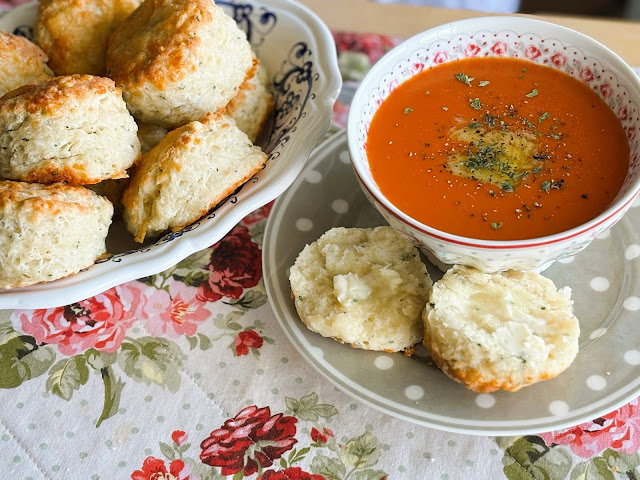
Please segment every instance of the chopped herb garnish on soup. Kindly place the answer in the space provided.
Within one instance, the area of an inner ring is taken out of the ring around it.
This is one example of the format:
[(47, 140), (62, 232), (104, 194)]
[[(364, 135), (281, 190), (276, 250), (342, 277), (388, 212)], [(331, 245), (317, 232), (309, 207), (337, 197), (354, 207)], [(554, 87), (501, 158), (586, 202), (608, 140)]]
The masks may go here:
[[(606, 208), (616, 196), (626, 175), (629, 162), (629, 144), (617, 116), (598, 95), (582, 82), (558, 70), (519, 59), (490, 57), (450, 61), (422, 71), (399, 86), (381, 103), (370, 124), (366, 150), (373, 177), (386, 197), (403, 212), (426, 225), (453, 234), (474, 238), (505, 240), (535, 238), (567, 230), (594, 218)], [(469, 96), (461, 94), (457, 81), (471, 87)], [(528, 86), (518, 87), (517, 79), (525, 73)]]
[(453, 76), (456, 78), (456, 79), (470, 86), (471, 86), (471, 81), (475, 79), (473, 78), (472, 78), (463, 73), (458, 73)]

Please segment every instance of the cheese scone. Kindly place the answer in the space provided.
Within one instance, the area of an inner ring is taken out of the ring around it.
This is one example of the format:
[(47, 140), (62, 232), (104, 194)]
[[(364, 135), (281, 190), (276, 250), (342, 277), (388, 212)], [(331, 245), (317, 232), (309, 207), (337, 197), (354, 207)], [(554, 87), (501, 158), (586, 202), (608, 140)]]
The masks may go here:
[(110, 38), (107, 56), (107, 74), (124, 90), (124, 99), (135, 118), (141, 122), (154, 124), (169, 128), (174, 128), (199, 119), (209, 112), (224, 108), (245, 81), (255, 74), (256, 60), (245, 34), (238, 27), (233, 19), (211, 0), (145, 0), (122, 24)]
[(255, 145), (274, 108), (274, 100), (269, 88), (269, 78), (266, 68), (260, 63), (258, 67), (256, 75), (244, 82), (236, 94), (231, 100), (226, 107), (226, 114), (233, 118), (236, 122), (237, 126), (245, 133)]
[(140, 151), (140, 143), (137, 136), (137, 125), (127, 110), (120, 91), (111, 79), (87, 75), (58, 76), (42, 83), (25, 85), (6, 94), (0, 100), (0, 176), (8, 179), (40, 183), (64, 182), (74, 185), (94, 184), (109, 178), (125, 178), (129, 167), (133, 164)]
[(113, 213), (113, 207), (107, 199), (83, 187), (75, 187), (60, 183), (47, 185), (9, 181), (0, 181), (0, 288), (22, 287), (42, 282), (50, 281), (73, 274), (93, 264), (106, 250), (105, 241)]
[(244, 133), (239, 130), (232, 119), (219, 112), (209, 114), (199, 121), (192, 122), (168, 133), (157, 146), (142, 156), (132, 173), (130, 181), (122, 197), (124, 212), (123, 216), (128, 229), (135, 237), (136, 241), (141, 242), (147, 237), (156, 236), (169, 229), (177, 230), (197, 220), (255, 174), (262, 169), (268, 156), (252, 144)]
[(6, 93), (19, 87), (27, 84), (48, 80), (53, 74), (47, 63), (47, 56), (39, 47), (23, 37), (7, 33), (0, 32), (0, 97)]
[(35, 40), (49, 57), (49, 64), (58, 75), (81, 74), (104, 75), (106, 71), (106, 54), (109, 36), (113, 33), (123, 20), (129, 16), (140, 4), (142, 0), (40, 0), (37, 18), (34, 27)]
[(411, 242), (400, 236), (390, 227), (379, 227), (371, 229), (337, 227), (328, 231), (315, 242), (306, 246), (298, 256), (290, 272), (290, 284), (297, 311), (304, 324), (312, 331), (358, 348), (387, 352), (408, 351), (422, 339), (423, 331), (421, 316), (432, 283), (416, 249)]
[(423, 314), (425, 332), (423, 343), (438, 366), (450, 377), (476, 392), (491, 392), (499, 389), (514, 391), (539, 381), (556, 377), (572, 363), (578, 351), (579, 322), (572, 312), (571, 290), (568, 286), (558, 290), (552, 281), (535, 272), (506, 271), (501, 273), (487, 274), (471, 267), (454, 266), (433, 286)]

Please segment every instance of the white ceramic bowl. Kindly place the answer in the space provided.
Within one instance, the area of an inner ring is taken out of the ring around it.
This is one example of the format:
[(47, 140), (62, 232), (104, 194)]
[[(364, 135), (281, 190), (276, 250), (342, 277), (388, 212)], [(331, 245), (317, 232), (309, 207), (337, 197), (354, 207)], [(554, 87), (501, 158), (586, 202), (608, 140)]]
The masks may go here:
[[(235, 19), (240, 28), (245, 31), (256, 53), (269, 72), (276, 105), (273, 121), (263, 147), (270, 156), (265, 168), (240, 189), (198, 221), (180, 231), (168, 234), (151, 244), (135, 244), (121, 222), (114, 222), (106, 242), (112, 256), (73, 276), (52, 282), (19, 289), (0, 290), (0, 308), (46, 308), (68, 304), (87, 298), (124, 282), (157, 273), (174, 265), (187, 256), (217, 242), (247, 214), (277, 197), (290, 185), (300, 172), (313, 148), (330, 127), (334, 102), (341, 88), (341, 76), (338, 68), (335, 45), (331, 33), (318, 17), (305, 7), (289, 0), (234, 0), (215, 2)], [(0, 30), (31, 37), (38, 4), (30, 3), (11, 10), (0, 17)]]
[[(630, 67), (608, 48), (585, 35), (564, 27), (530, 18), (516, 17), (483, 17), (444, 24), (414, 36), (387, 53), (369, 72), (355, 94), (348, 119), (348, 142), (351, 160), (361, 187), (369, 200), (393, 227), (423, 249), (429, 258), (442, 268), (452, 264), (466, 264), (491, 272), (509, 269), (542, 270), (553, 261), (574, 255), (584, 249), (594, 238), (613, 225), (623, 216), (640, 190), (640, 166), (638, 160), (640, 149), (640, 107), (640, 81)], [(383, 195), (373, 178), (366, 154), (365, 145), (371, 120), (382, 101), (400, 84), (421, 71), (438, 64), (472, 56), (503, 56), (520, 58), (561, 70), (589, 85), (604, 99), (620, 119), (630, 145), (630, 166), (621, 190), (609, 207), (594, 219), (575, 228), (554, 235), (515, 241), (489, 241), (452, 235), (419, 222), (402, 212)]]

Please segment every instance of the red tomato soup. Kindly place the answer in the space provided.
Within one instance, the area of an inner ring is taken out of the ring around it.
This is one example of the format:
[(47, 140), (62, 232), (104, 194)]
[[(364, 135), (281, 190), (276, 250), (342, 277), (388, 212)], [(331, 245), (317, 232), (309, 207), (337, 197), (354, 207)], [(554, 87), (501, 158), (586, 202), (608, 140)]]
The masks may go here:
[(402, 84), (384, 101), (374, 116), (367, 139), (367, 153), (373, 176), (384, 195), (397, 207), (415, 220), (442, 231), (467, 237), (495, 240), (527, 239), (558, 233), (584, 223), (604, 211), (619, 191), (627, 172), (629, 157), (629, 145), (619, 120), (601, 98), (583, 83), (558, 70), (517, 59), (495, 58), (477, 58), (450, 62), (426, 70)]

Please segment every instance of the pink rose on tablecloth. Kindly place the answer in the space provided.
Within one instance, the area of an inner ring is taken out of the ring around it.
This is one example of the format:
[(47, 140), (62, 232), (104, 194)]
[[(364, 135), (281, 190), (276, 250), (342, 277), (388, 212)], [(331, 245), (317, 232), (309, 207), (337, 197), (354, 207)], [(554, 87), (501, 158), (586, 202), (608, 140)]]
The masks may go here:
[(333, 431), (324, 427), (322, 432), (313, 427), (310, 433), (311, 438), (313, 442), (320, 443), (326, 443), (329, 437), (333, 437), (334, 435)]
[(480, 51), (480, 47), (476, 44), (468, 44), (464, 49), (464, 55), (467, 57), (472, 57), (476, 55)]
[(555, 53), (552, 57), (551, 55), (551, 61), (556, 68), (561, 68), (565, 66), (567, 60), (565, 56), (563, 54), (559, 53)]
[(443, 51), (440, 51), (435, 54), (433, 62), (436, 64), (440, 64), (445, 62), (448, 60), (448, 56), (447, 52)]
[(499, 41), (498, 40), (491, 48), (491, 50), (495, 55), (500, 56), (504, 55), (507, 51), (508, 48), (506, 43)]
[(271, 201), (265, 205), (255, 210), (243, 218), (243, 219), (240, 223), (246, 227), (250, 227), (262, 221), (267, 219), (273, 207), (274, 201)]
[(299, 467), (290, 467), (281, 471), (267, 470), (257, 480), (327, 480), (323, 476), (306, 472)]
[(147, 457), (143, 463), (142, 469), (134, 471), (131, 475), (131, 480), (189, 480), (191, 470), (189, 466), (179, 459), (173, 460), (170, 464), (168, 472), (163, 460), (152, 457)]
[(524, 52), (526, 57), (533, 60), (534, 59), (538, 58), (541, 54), (541, 52), (538, 47), (537, 47), (533, 45), (529, 45), (524, 48)]
[(169, 285), (169, 291), (156, 289), (147, 301), (144, 309), (148, 318), (145, 324), (145, 329), (151, 334), (157, 336), (167, 335), (174, 338), (183, 335), (191, 336), (195, 334), (199, 325), (209, 317), (210, 313), (204, 306), (206, 302), (198, 297), (200, 290), (195, 287), (191, 287), (181, 282), (175, 281)]
[(144, 302), (143, 289), (147, 287), (137, 282), (129, 282), (90, 298), (67, 306), (47, 309), (29, 310), (16, 310), (12, 315), (12, 319), (19, 324), (18, 328), (35, 338), (38, 343), (55, 344), (63, 355), (72, 356), (92, 348), (106, 352), (114, 352), (121, 346), (126, 331), (138, 318)]
[(389, 50), (401, 42), (399, 38), (369, 33), (362, 34), (360, 33), (352, 33), (334, 32), (333, 34), (338, 53), (347, 51), (363, 53), (367, 55), (372, 65), (378, 60)]
[(234, 344), (236, 356), (247, 355), (250, 348), (261, 348), (263, 344), (263, 339), (258, 333), (253, 330), (246, 330), (241, 332), (236, 336), (234, 340)]
[(587, 66), (584, 66), (580, 71), (580, 77), (583, 81), (587, 83), (592, 81), (594, 79), (594, 75), (592, 70)]
[(227, 297), (237, 299), (241, 297), (244, 289), (256, 286), (262, 277), (261, 250), (258, 244), (252, 241), (248, 229), (243, 226), (237, 226), (228, 234), (213, 246), (209, 264), (204, 267), (211, 272), (209, 278), (200, 288), (198, 295), (200, 299), (208, 301), (216, 301), (223, 297)]
[(185, 444), (188, 439), (188, 436), (185, 431), (177, 430), (171, 434), (171, 437), (174, 442), (177, 446), (181, 446)]
[(568, 445), (575, 454), (584, 458), (590, 458), (609, 448), (631, 454), (636, 453), (640, 447), (640, 409), (637, 399), (617, 410), (595, 420), (567, 429), (546, 433), (540, 435), (547, 445), (557, 444), (562, 445)]
[(201, 443), (202, 452), (199, 457), (203, 463), (212, 466), (221, 467), (221, 475), (232, 475), (244, 469), (244, 476), (249, 476), (258, 471), (259, 467), (269, 467), (298, 441), (295, 439), (297, 418), (290, 416), (283, 416), (281, 413), (271, 416), (269, 407), (259, 408), (255, 406), (249, 406), (242, 410), (232, 419), (227, 420), (222, 427), (211, 432), (210, 436)]

